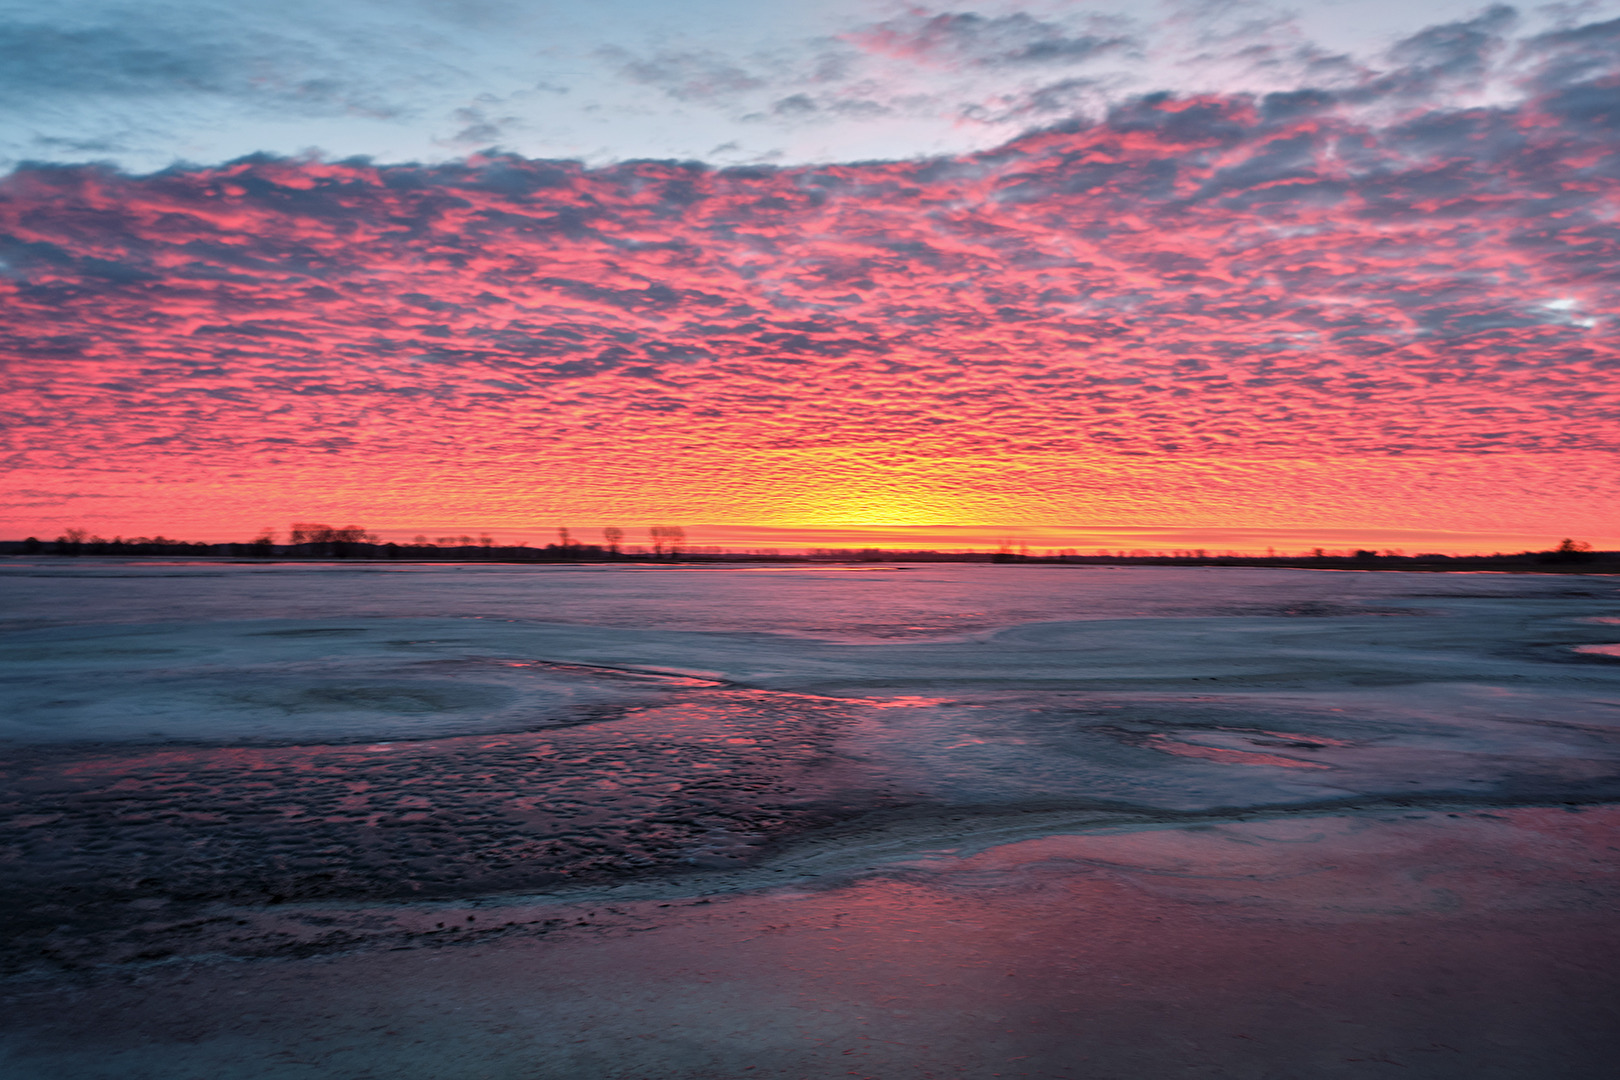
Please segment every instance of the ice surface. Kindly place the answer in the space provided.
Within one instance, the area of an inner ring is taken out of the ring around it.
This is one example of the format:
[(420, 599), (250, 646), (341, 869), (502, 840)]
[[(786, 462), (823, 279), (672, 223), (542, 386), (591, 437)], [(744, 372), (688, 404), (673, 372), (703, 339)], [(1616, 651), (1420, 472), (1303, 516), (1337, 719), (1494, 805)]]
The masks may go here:
[(1084, 619), (1226, 616), (1314, 619), (1361, 613), (1396, 617), (1428, 610), (1513, 611), (1522, 603), (1592, 599), (1594, 613), (1613, 615), (1619, 598), (1613, 583), (1599, 577), (1481, 574), (1456, 575), (1331, 572), (1268, 569), (917, 565), (899, 568), (686, 570), (595, 566), (454, 565), (365, 563), (175, 564), (86, 558), (0, 561), (4, 601), (0, 627), (109, 623), (198, 622), (251, 619), (484, 618), (630, 628), (760, 632), (856, 641), (934, 639), (1034, 622)]
[[(1151, 935), (1129, 894), (1157, 919), (1192, 921), (1258, 949), (1271, 933), (1308, 952), (1327, 919), (1372, 950), (1380, 938), (1366, 919), (1442, 920), (1445, 935), (1558, 935), (1551, 914), (1620, 903), (1611, 808), (1620, 790), (1620, 671), (1611, 644), (1620, 588), (1601, 576), (1384, 574), (1232, 569), (955, 566), (686, 571), (571, 567), (197, 564), (44, 559), (0, 563), (0, 747), (0, 902), (14, 919), (0, 962), (15, 975), (134, 970), (176, 958), (354, 955), (352, 979), (378, 950), (505, 941), (573, 966), (605, 1002), (648, 976), (607, 940), (661, 926), (669, 964), (693, 964), (702, 947), (733, 951), (759, 1016), (789, 1023), (772, 964), (820, 970), (825, 1000), (863, 995), (793, 910), (855, 921), (850, 931), (897, 974), (893, 992), (915, 1009), (964, 1010), (979, 982), (923, 993), (919, 981), (949, 974), (907, 959), (905, 904), (930, 911), (917, 947), (950, 955), (954, 924), (1003, 941), (1012, 966), (1029, 966), (1051, 943)], [(620, 1050), (626, 1013), (577, 1055), (544, 1058), (557, 1077), (744, 1075), (745, 1057), (699, 1054), (680, 1068)], [(33, 1058), (45, 1075), (180, 1075), (118, 1049), (128, 1072), (100, 1072), (62, 1048)], [(1562, 995), (1581, 980), (1551, 973), (1582, 950), (1574, 936), (1520, 968)], [(748, 1037), (782, 1075), (844, 1076), (761, 1035)], [(795, 926), (776, 952), (756, 946), (750, 902)], [(1377, 979), (1327, 973), (1391, 1031), (1400, 1024), (1374, 1006)], [(611, 901), (619, 912), (602, 944), (562, 932)], [(1097, 952), (1098, 979), (1148, 960), (1120, 944)], [(1339, 1064), (1284, 1055), (1278, 1075), (1338, 1075)], [(939, 1075), (992, 1075), (989, 1060), (960, 1049), (961, 1069)], [(1161, 1067), (1113, 1046), (1116, 1074)], [(466, 971), (511, 972), (493, 944)], [(951, 1043), (946, 1032), (893, 1020), (912, 1039)], [(1184, 984), (1220, 993), (1217, 974), (1182, 969)], [(493, 939), (479, 921), (492, 907), (510, 913)], [(1153, 1010), (1143, 1003), (1120, 1027), (1147, 1031)], [(645, 1007), (678, 1027), (672, 996)], [(548, 1001), (548, 1024), (582, 1022)], [(665, 1063), (691, 1056), (659, 1036)], [(362, 1075), (329, 1063), (303, 1075)], [(1095, 902), (1096, 921), (1060, 912)], [(725, 910), (708, 931), (696, 913)], [(825, 1038), (854, 1038), (844, 1019)]]
[[(32, 824), (19, 851), (79, 850), (43, 877), (123, 881), (148, 862), (152, 881), (217, 879), (209, 895), (375, 896), (536, 887), (567, 879), (747, 861), (829, 820), (913, 818), (971, 810), (1001, 839), (1004, 813), (1174, 815), (1322, 806), (1379, 798), (1486, 801), (1608, 797), (1616, 788), (1620, 669), (1594, 649), (1620, 594), (1607, 578), (1361, 574), (1258, 570), (935, 567), (916, 570), (676, 572), (532, 567), (196, 566), (58, 560), (15, 561), (0, 579), (10, 600), (0, 650), (11, 783), (59, 791), (47, 814), (26, 797), (11, 805)], [(708, 824), (631, 828), (637, 819), (686, 819), (706, 783)], [(791, 795), (765, 779), (764, 760), (798, 762)], [(378, 850), (368, 874), (335, 873), (345, 851)], [(435, 836), (409, 859), (376, 836)], [(365, 793), (336, 802), (344, 775), (364, 776)], [(272, 848), (284, 867), (268, 878), (254, 867)], [(190, 747), (155, 757), (116, 744)], [(582, 813), (600, 832), (564, 824)]]
[[(1334, 1080), (1608, 1080), (1620, 1043), (1615, 1011), (1620, 934), (1611, 866), (1593, 862), (1620, 829), (1614, 809), (1335, 816), (1045, 837), (966, 856), (938, 853), (842, 886), (647, 900), (600, 897), (569, 904), (493, 902), (363, 909), (242, 909), (198, 931), (201, 947), (239, 948), (249, 939), (278, 959), (251, 963), (126, 965), (124, 977), (10, 985), (0, 1068), (14, 1080), (322, 1080), (384, 1076), (412, 1080), (478, 1077), (614, 1080), (989, 1078), (1307, 1077)], [(172, 914), (143, 911), (152, 938)]]
[(0, 720), (0, 739), (21, 742), (90, 741), (345, 741), (384, 738), (423, 738), (480, 731), (524, 730), (576, 721), (603, 707), (658, 701), (667, 690), (690, 680), (540, 661), (514, 650), (498, 633), (481, 632), (477, 620), (374, 620), (367, 622), (281, 621), (42, 628), (0, 635), (0, 677), (8, 681), (12, 706)]

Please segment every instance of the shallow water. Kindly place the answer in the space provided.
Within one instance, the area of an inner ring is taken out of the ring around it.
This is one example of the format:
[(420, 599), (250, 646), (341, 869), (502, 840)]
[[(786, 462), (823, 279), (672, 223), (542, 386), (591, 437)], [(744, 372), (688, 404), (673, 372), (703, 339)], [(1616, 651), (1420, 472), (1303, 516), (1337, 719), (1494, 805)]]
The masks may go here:
[[(0, 902), (15, 918), (1, 957), (16, 1006), (15, 1075), (470, 1076), (428, 1050), (401, 1060), (382, 1038), (357, 1034), (351, 981), (382, 963), (398, 979), (447, 978), (478, 1021), (524, 1009), (578, 1029), (568, 1051), (531, 1039), (494, 1039), (479, 1060), (490, 1076), (844, 1075), (827, 1056), (777, 1039), (796, 1022), (784, 966), (818, 971), (814, 997), (854, 1039), (849, 1002), (866, 1001), (859, 965), (840, 976), (821, 931), (771, 929), (773, 945), (738, 944), (754, 909), (837, 917), (916, 999), (916, 958), (995, 946), (1012, 966), (1040, 966), (1046, 996), (1096, 998), (1039, 957), (1095, 934), (1117, 943), (1156, 933), (1144, 919), (1188, 919), (1234, 942), (1282, 934), (1307, 953), (1327, 930), (1376, 943), (1371, 918), (1450, 941), (1484, 933), (1550, 994), (1615, 996), (1612, 978), (1567, 974), (1572, 957), (1614, 947), (1584, 915), (1618, 901), (1612, 805), (1620, 791), (1620, 661), (1610, 653), (1620, 588), (1603, 576), (1354, 573), (1248, 569), (1001, 566), (686, 569), (348, 564), (203, 564), (19, 558), (0, 565), (0, 676), (5, 685)], [(1056, 1076), (1069, 1038), (1094, 1039), (1102, 1076), (1173, 1067), (1336, 1075), (1388, 1067), (1293, 1035), (1264, 1052), (1132, 1050), (1116, 1032), (1147, 1030), (1160, 1004), (1115, 1016), (1116, 1033), (1046, 1010), (1047, 1043), (978, 1026), (974, 1051), (918, 1020), (878, 1022), (901, 1042), (940, 1038), (955, 1049), (885, 1058), (878, 1075), (985, 1076), (1000, 1045)], [(678, 967), (706, 942), (721, 952), (713, 976), (749, 987), (749, 1035), (706, 1027), (682, 1011), (709, 992), (666, 970), (634, 1016), (613, 1005), (652, 977), (616, 943), (634, 938)], [(327, 1009), (324, 1020), (270, 1021), (254, 1037), (316, 1064), (223, 1068), (219, 1054), (245, 1036), (212, 1006), (228, 960), (232, 979), (291, 1008), (290, 978)], [(191, 1009), (193, 1034), (148, 1047), (159, 1014), (130, 1006), (88, 1028), (55, 1014), (64, 994), (111, 1007), (127, 979), (147, 980), (164, 1009)], [(592, 973), (591, 999), (614, 1017), (585, 1023), (545, 980), (509, 977), (531, 954)], [(1221, 980), (1118, 945), (1100, 948), (1091, 972), (1119, 981), (1140, 963), (1187, 988), (1172, 1013)], [(1435, 1075), (1514, 1075), (1457, 1013), (1437, 1006), (1430, 1021), (1470, 1047)], [(1456, 956), (1382, 954), (1387, 978), (1457, 986)], [(1605, 1036), (1588, 1019), (1559, 1027), (1565, 1075), (1582, 1075)], [(1341, 962), (1320, 974), (1374, 1016), (1379, 976)], [(928, 992), (925, 1011), (967, 1016), (982, 987), (972, 980)], [(310, 1025), (368, 1048), (347, 1057), (309, 1055), (301, 1029)], [(1268, 1010), (1264, 978), (1232, 983), (1258, 1017)], [(1221, 950), (1185, 928), (1171, 934), (1187, 956)], [(508, 992), (471, 991), (483, 970), (507, 972)], [(69, 1046), (92, 1035), (102, 1040), (102, 1067)], [(440, 1042), (467, 1050), (470, 1029), (450, 1023)], [(1545, 954), (1508, 944), (1528, 934), (1555, 944)], [(906, 937), (907, 904), (933, 912)], [(1471, 990), (1475, 1011), (1508, 1008)]]

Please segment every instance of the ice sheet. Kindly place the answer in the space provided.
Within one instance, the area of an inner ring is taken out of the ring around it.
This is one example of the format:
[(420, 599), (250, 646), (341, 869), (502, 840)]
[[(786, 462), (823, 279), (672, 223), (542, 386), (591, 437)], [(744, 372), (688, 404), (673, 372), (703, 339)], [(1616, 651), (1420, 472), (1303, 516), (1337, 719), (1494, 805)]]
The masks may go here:
[[(1207, 1067), (1257, 1075), (1360, 1075), (1398, 1063), (1418, 1076), (1535, 1076), (1492, 1068), (1558, 1060), (1570, 1076), (1600, 1057), (1597, 1020), (1577, 1002), (1615, 989), (1612, 977), (1570, 967), (1615, 950), (1600, 917), (1620, 901), (1613, 804), (1620, 791), (1620, 664), (1608, 653), (1620, 592), (1608, 578), (978, 567), (880, 571), (656, 572), (574, 568), (122, 565), (90, 560), (16, 560), (1, 569), (0, 903), (13, 919), (0, 959), (21, 1029), (9, 1067), (17, 1076), (462, 1076), (470, 1059), (497, 1075), (584, 1077), (843, 1076), (852, 1058), (885, 1079), (902, 1067), (977, 1078), (1029, 1061), (1057, 1076), (1080, 1039), (1115, 1076)], [(345, 1001), (355, 985), (417, 987), (496, 1027), (519, 1015), (576, 1038), (566, 1046), (476, 1037), (464, 1022), (417, 1016), (411, 992)], [(1522, 983), (1558, 1003), (1514, 1052), (1495, 1043)], [(212, 1005), (236, 983), (205, 972), (227, 958), (271, 1019), (251, 1030)], [(364, 1026), (367, 1009), (410, 1018), (433, 1038), (407, 1054)], [(100, 1021), (58, 1019), (64, 977), (89, 979)], [(1440, 995), (1412, 1016), (1390, 1006), (1383, 973)], [(164, 989), (149, 1010), (112, 989), (124, 977), (156, 978)], [(1231, 1027), (1274, 1048), (1210, 1049)], [(1238, 965), (1272, 949), (1281, 984)], [(1031, 988), (1014, 992), (979, 969), (1004, 964)], [(719, 1035), (699, 1019), (730, 1010), (743, 1020)], [(142, 1031), (190, 1016), (148, 1052)], [(1046, 1026), (1052, 1038), (1007, 1031), (1009, 1016)], [(307, 1031), (364, 1051), (309, 1050)], [(1371, 1035), (1341, 1033), (1335, 1000)], [(831, 1019), (795, 1028), (800, 1002)], [(272, 1050), (289, 1063), (243, 1073)], [(863, 1030), (902, 1050), (862, 1048)]]
[[(1620, 1037), (1615, 1017), (1620, 931), (1613, 918), (1614, 880), (1592, 861), (1620, 827), (1614, 810), (1528, 809), (1454, 815), (1391, 813), (1054, 836), (964, 856), (940, 852), (845, 885), (652, 900), (602, 896), (567, 905), (493, 902), (364, 909), (242, 909), (197, 932), (229, 949), (249, 939), (278, 959), (241, 964), (130, 966), (124, 979), (11, 987), (3, 1020), (13, 1030), (0, 1064), (14, 1080), (323, 1080), (380, 1076), (418, 1080), (487, 1076), (585, 1080), (997, 1078), (1294, 1077), (1365, 1080), (1394, 1076), (1439, 1080), (1601, 1080), (1611, 1075)], [(173, 916), (160, 909), (143, 913), (154, 928)]]
[(1085, 619), (1227, 616), (1314, 619), (1366, 612), (1392, 617), (1430, 610), (1511, 612), (1522, 602), (1592, 599), (1594, 615), (1620, 614), (1620, 592), (1608, 578), (1558, 575), (1359, 573), (1239, 568), (917, 565), (862, 570), (740, 567), (695, 574), (676, 569), (480, 564), (296, 563), (175, 565), (153, 560), (15, 558), (0, 562), (0, 628), (114, 622), (205, 622), (246, 619), (434, 618), (450, 615), (630, 628), (782, 633), (849, 641), (935, 639), (1041, 621)]

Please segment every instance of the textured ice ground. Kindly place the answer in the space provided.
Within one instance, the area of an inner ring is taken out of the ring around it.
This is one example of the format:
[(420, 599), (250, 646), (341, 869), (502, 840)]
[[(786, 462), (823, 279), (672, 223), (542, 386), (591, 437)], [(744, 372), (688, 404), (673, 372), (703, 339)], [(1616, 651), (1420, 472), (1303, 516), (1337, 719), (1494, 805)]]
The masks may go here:
[[(1258, 904), (1305, 942), (1322, 911), (1284, 898), (1300, 874), (1361, 898), (1346, 911), (1434, 912), (1434, 890), (1417, 886), (1437, 850), (1468, 866), (1480, 910), (1534, 911), (1542, 935), (1547, 912), (1618, 903), (1611, 804), (1620, 793), (1620, 588), (1611, 578), (1144, 568), (962, 567), (731, 570), (172, 564), (46, 559), (0, 565), (0, 747), (0, 904), (14, 916), (0, 961), (54, 1001), (60, 972), (141, 972), (206, 958), (368, 957), (376, 950), (522, 942), (588, 966), (592, 945), (558, 935), (612, 901), (628, 924), (651, 920), (680, 942), (703, 936), (658, 905), (782, 903), (786, 886), (886, 921), (868, 882), (915, 881), (927, 906), (998, 896), (1031, 919), (1098, 858), (1139, 883), (1161, 881), (1167, 851), (1209, 863), (1207, 829), (1254, 850), (1249, 870), (1225, 859), (1177, 880), (1239, 882), (1225, 891), (1153, 901), (1234, 911)], [(654, 1057), (586, 1057), (551, 1057), (554, 1077), (657, 1075)], [(1520, 818), (1514, 857), (1502, 859), (1491, 821), (1548, 807), (1599, 814), (1577, 830), (1554, 819)], [(37, 1046), (22, 1075), (145, 1075), (130, 1061), (107, 1073)], [(845, 1075), (782, 1051), (768, 1075)], [(690, 1076), (744, 1075), (746, 1057), (697, 1058)], [(1334, 819), (1297, 867), (1286, 838)], [(1433, 837), (1397, 843), (1405, 813), (1422, 814)], [(815, 939), (798, 935), (782, 955), (815, 968)], [(1121, 899), (1098, 932), (1134, 934)], [(235, 1075), (363, 1075), (321, 1068)], [(475, 912), (506, 911), (495, 939)], [(1547, 843), (1546, 867), (1529, 858), (1531, 833)], [(1463, 934), (1474, 915), (1450, 913), (1447, 933)], [(618, 994), (604, 973), (592, 993)]]

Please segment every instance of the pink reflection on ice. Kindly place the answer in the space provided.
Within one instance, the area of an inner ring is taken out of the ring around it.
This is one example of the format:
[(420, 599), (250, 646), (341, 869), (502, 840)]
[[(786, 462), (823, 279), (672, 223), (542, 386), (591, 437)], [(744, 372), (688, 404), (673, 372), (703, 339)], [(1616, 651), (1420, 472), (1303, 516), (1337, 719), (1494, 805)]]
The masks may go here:
[(688, 672), (677, 669), (657, 668), (623, 668), (544, 661), (503, 660), (498, 662), (504, 667), (542, 669), (570, 674), (578, 674), (686, 688), (715, 688), (727, 685), (713, 672)]
[(1581, 654), (1620, 658), (1620, 643), (1612, 643), (1610, 644), (1592, 644), (1576, 646), (1573, 651)]
[[(1352, 742), (1319, 735), (1304, 736), (1295, 733), (1272, 731), (1261, 729), (1240, 729), (1224, 728), (1220, 730), (1235, 731), (1264, 735), (1279, 740), (1285, 740), (1287, 745), (1303, 749), (1314, 749), (1326, 746), (1344, 748), (1354, 746)], [(1274, 745), (1255, 740), (1257, 745)]]
[(1198, 745), (1178, 742), (1162, 735), (1150, 735), (1145, 744), (1162, 752), (1184, 757), (1204, 759), (1228, 764), (1257, 765), (1302, 769), (1331, 769), (1328, 765), (1303, 761), (1278, 755)]
[(690, 573), (763, 573), (772, 574), (797, 572), (817, 574), (830, 573), (889, 573), (907, 571), (910, 567), (890, 566), (840, 566), (836, 565), (756, 566), (657, 565), (636, 564), (613, 568), (613, 570), (640, 573), (667, 573), (671, 572)]

